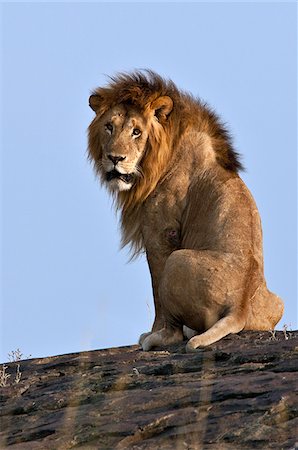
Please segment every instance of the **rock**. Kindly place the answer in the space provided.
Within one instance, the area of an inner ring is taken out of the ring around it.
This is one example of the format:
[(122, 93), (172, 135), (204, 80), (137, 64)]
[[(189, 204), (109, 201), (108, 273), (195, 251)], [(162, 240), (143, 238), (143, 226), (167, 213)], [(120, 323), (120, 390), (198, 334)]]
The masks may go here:
[(144, 352), (137, 346), (116, 348), (21, 361), (20, 368), (22, 375), (19, 383), (15, 383), (16, 363), (7, 363), (8, 385), (1, 388), (1, 422), (0, 449), (41, 450), (83, 449), (87, 450), (100, 449), (194, 449), (214, 450), (297, 449), (298, 412), (297, 389), (298, 350), (298, 331), (289, 333), (279, 332), (245, 332), (229, 336), (215, 344), (194, 354), (185, 354), (185, 345), (173, 346), (165, 350)]

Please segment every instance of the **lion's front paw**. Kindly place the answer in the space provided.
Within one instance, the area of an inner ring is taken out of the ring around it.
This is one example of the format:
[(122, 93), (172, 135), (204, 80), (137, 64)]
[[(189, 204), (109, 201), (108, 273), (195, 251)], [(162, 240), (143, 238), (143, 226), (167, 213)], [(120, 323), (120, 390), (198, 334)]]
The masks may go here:
[[(160, 345), (162, 345), (163, 340), (162, 337), (162, 331), (158, 331), (156, 332), (148, 333), (144, 333), (144, 339), (143, 339), (141, 344), (144, 351), (148, 351), (154, 347)], [(143, 336), (142, 334), (141, 338)]]
[(148, 351), (154, 347), (164, 346), (178, 343), (183, 341), (183, 336), (182, 329), (176, 329), (176, 330), (164, 328), (156, 332), (151, 333), (144, 339), (142, 343), (142, 347), (144, 351)]
[(151, 335), (151, 332), (145, 332), (147, 333), (142, 333), (140, 337), (139, 336), (138, 344), (142, 346), (143, 342), (146, 338), (147, 337)]
[(151, 333), (150, 332), (148, 337), (147, 335), (143, 340), (141, 344), (143, 352), (144, 351), (149, 351), (152, 347), (150, 340)]

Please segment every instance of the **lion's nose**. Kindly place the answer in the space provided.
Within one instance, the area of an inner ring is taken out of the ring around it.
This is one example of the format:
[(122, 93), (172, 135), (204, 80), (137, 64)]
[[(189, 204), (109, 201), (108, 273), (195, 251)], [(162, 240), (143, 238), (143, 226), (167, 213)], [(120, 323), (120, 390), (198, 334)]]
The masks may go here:
[(127, 157), (123, 156), (125, 157), (119, 156), (114, 156), (110, 154), (109, 153), (108, 158), (115, 164), (113, 165), (118, 165), (116, 164), (120, 161), (122, 161)]

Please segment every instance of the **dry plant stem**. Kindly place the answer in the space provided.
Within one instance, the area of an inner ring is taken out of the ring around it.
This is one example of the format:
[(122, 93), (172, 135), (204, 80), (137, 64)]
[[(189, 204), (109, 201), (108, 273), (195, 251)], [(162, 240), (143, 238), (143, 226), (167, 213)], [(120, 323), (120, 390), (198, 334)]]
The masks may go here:
[(20, 382), (22, 374), (20, 370), (20, 364), (17, 364), (16, 373), (15, 379), (15, 383), (18, 384)]
[(7, 373), (6, 372), (6, 371), (8, 367), (4, 363), (2, 366), (2, 370), (0, 374), (0, 385), (1, 387), (5, 387), (9, 384), (7, 384), (8, 380), (9, 379), (11, 375)]

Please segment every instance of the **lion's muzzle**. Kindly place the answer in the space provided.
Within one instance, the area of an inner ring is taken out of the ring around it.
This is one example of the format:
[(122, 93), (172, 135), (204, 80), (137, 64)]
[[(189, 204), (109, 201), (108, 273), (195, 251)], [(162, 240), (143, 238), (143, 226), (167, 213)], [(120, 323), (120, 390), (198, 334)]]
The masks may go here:
[(130, 173), (126, 174), (123, 174), (119, 172), (115, 169), (113, 169), (113, 170), (106, 173), (106, 179), (108, 182), (114, 179), (119, 179), (126, 183), (130, 183), (133, 181), (134, 175)]

